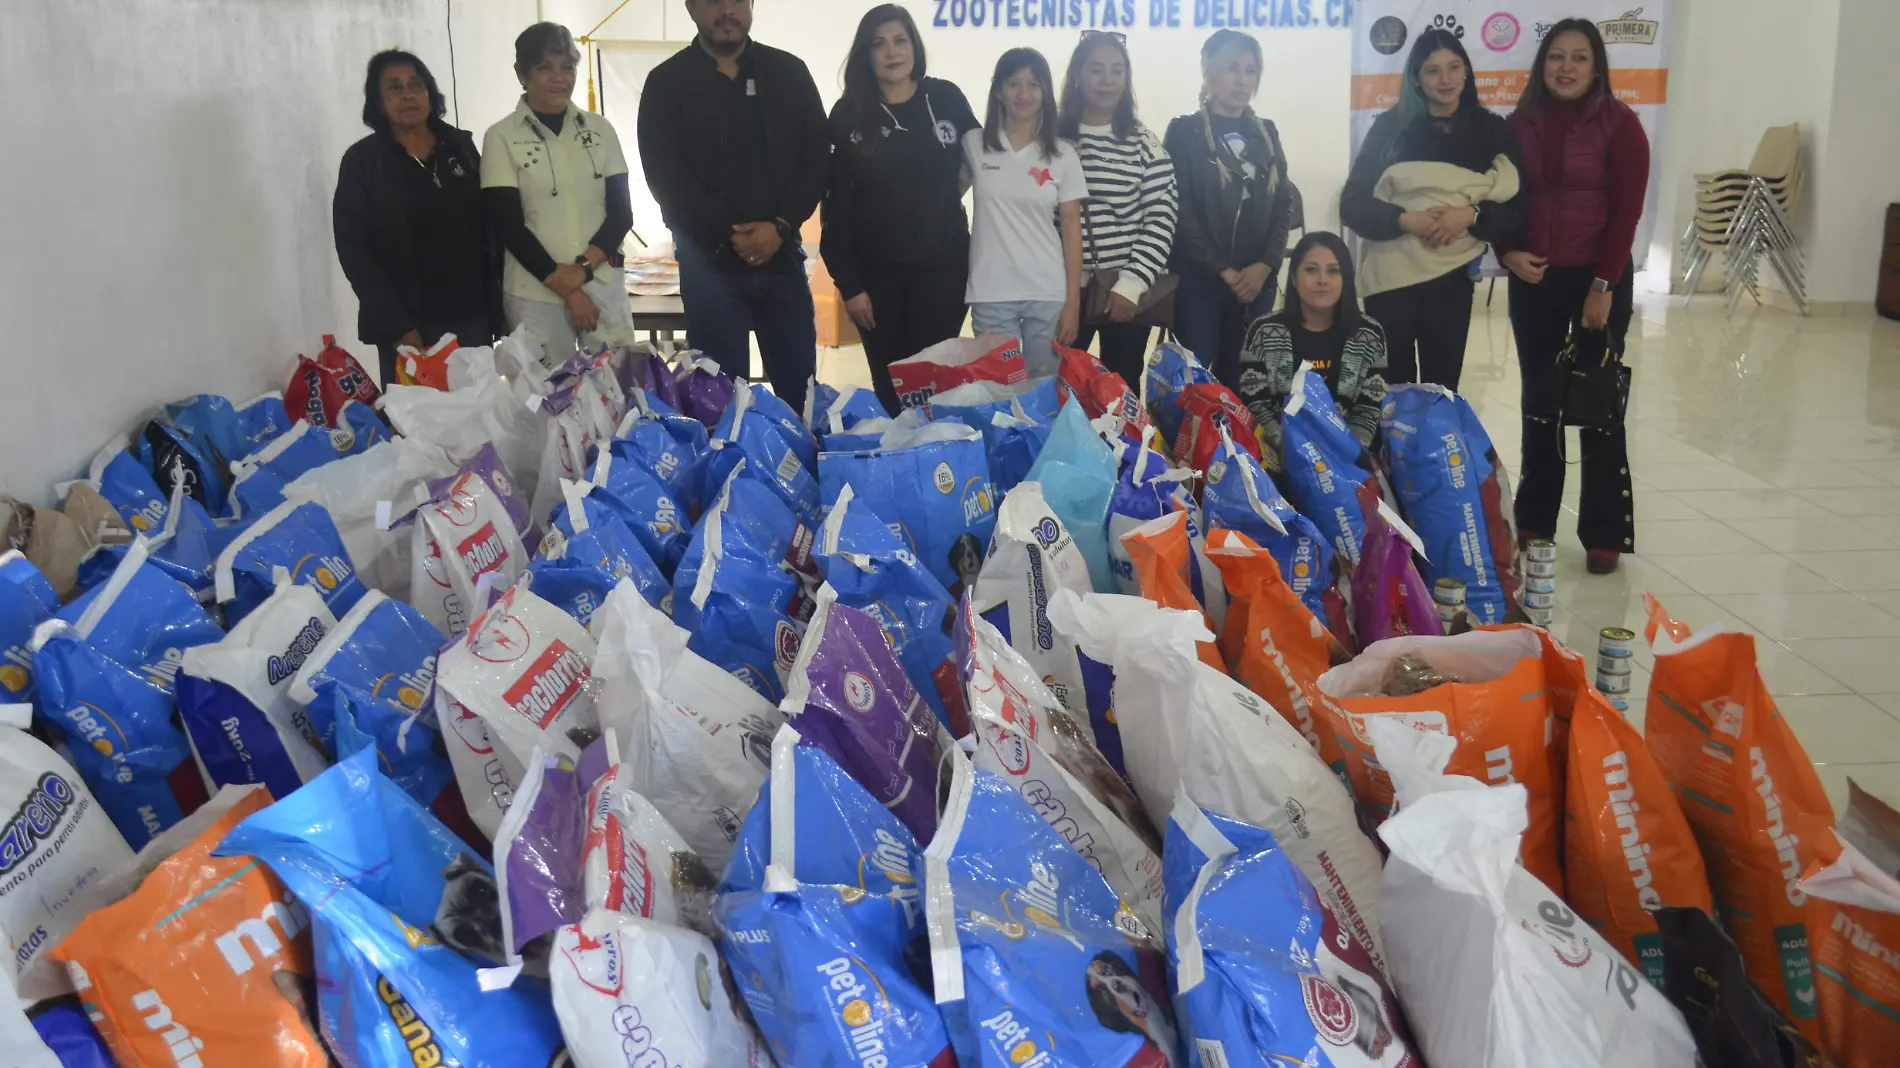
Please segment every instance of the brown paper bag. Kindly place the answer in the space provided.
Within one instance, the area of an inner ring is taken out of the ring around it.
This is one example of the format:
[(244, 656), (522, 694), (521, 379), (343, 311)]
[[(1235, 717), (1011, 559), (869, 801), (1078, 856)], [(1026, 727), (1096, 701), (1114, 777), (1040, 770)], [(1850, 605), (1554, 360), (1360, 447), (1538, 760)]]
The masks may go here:
[(46, 577), (62, 600), (69, 600), (76, 594), (76, 574), (78, 565), (93, 548), (93, 543), (79, 522), (59, 511), (38, 507), (13, 497), (0, 495), (0, 530), (8, 547), (20, 550)]

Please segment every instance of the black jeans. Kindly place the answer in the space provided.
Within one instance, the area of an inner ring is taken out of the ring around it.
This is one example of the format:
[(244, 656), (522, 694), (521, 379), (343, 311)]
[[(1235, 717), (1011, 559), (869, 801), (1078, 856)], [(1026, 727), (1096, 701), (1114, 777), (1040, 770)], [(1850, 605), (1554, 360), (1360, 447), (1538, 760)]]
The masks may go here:
[(1389, 383), (1422, 382), (1440, 385), (1455, 392), (1459, 385), (1470, 323), (1474, 284), (1465, 268), (1461, 267), (1437, 278), (1365, 297), (1364, 308), (1384, 329), (1388, 356), (1385, 378)]
[[(1140, 376), (1144, 374), (1152, 327), (1134, 324), (1109, 323), (1096, 327), (1081, 324), (1073, 348), (1087, 350), (1093, 340), (1100, 338), (1099, 358), (1108, 369), (1120, 375), (1132, 390), (1140, 394)], [(1086, 306), (1086, 290), (1082, 300)]]
[(1177, 292), (1172, 333), (1179, 343), (1193, 352), (1218, 381), (1237, 391), (1240, 351), (1247, 331), (1255, 320), (1272, 312), (1278, 294), (1277, 273), (1268, 277), (1259, 294), (1250, 305), (1241, 306), (1220, 276), (1182, 271)]
[(775, 395), (800, 412), (816, 362), (816, 322), (814, 305), (801, 257), (756, 270), (722, 265), (711, 252), (676, 234), (676, 250), (689, 345), (717, 362), (725, 374), (737, 378), (750, 378), (751, 335), (757, 335), (764, 370)]
[[(1566, 469), (1561, 411), (1563, 385), (1558, 362), (1572, 322), (1579, 319), (1594, 276), (1594, 267), (1548, 267), (1542, 283), (1532, 286), (1513, 276), (1509, 283), (1509, 310), (1522, 375), (1522, 468), (1514, 509), (1518, 528), (1543, 538), (1556, 536)], [(1634, 552), (1633, 500), (1624, 425), (1620, 422), (1609, 430), (1580, 429), (1582, 480), (1577, 531), (1585, 548)], [(1627, 266), (1614, 290), (1607, 327), (1611, 352), (1622, 355), (1633, 310), (1633, 267)]]
[(960, 334), (968, 311), (965, 301), (968, 267), (967, 255), (933, 265), (864, 265), (863, 278), (866, 294), (870, 297), (876, 329), (859, 331), (875, 389), (886, 410), (895, 416), (902, 407), (895, 393), (888, 368), (892, 362), (908, 358), (930, 346)]

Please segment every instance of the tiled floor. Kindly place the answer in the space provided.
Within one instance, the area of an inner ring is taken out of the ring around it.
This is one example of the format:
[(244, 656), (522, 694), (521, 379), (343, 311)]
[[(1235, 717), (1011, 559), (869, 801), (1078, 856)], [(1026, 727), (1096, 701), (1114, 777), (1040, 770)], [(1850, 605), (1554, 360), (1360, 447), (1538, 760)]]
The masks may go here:
[[(1569, 479), (1559, 550), (1558, 611), (1552, 627), (1559, 638), (1594, 657), (1598, 628), (1621, 625), (1641, 632), (1643, 592), (1653, 592), (1675, 616), (1695, 628), (1717, 622), (1755, 634), (1762, 674), (1839, 806), (1848, 776), (1892, 803), (1900, 803), (1900, 324), (1872, 318), (1802, 318), (1774, 309), (1744, 308), (1727, 320), (1718, 301), (1639, 297), (1627, 358), (1634, 370), (1629, 441), (1634, 476), (1638, 551), (1615, 576), (1587, 576), (1574, 531), (1577, 479)], [(1515, 470), (1519, 446), (1518, 373), (1502, 291), (1488, 313), (1480, 286), (1462, 382), (1507, 464)], [(853, 348), (822, 352), (819, 376), (828, 382), (867, 384), (860, 351)], [(1629, 718), (1641, 724), (1651, 656), (1640, 640)]]

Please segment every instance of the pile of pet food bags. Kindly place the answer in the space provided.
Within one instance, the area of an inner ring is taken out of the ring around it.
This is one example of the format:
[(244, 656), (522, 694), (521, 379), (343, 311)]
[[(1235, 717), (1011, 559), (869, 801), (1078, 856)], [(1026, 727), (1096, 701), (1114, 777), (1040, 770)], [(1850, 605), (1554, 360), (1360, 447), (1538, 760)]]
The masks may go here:
[[(0, 1038), (14, 1065), (473, 1066), (1139, 1066), (1875, 1066), (1900, 1044), (1900, 816), (1861, 796), (1839, 821), (1760, 681), (1748, 635), (1684, 630), (1656, 607), (1647, 738), (1590, 687), (1584, 660), (1520, 621), (1504, 472), (1463, 400), (1426, 387), (1394, 389), (1370, 449), (1308, 373), (1269, 428), (1176, 346), (1157, 348), (1138, 392), (1075, 350), (1054, 379), (1029, 382), (1013, 339), (957, 338), (892, 367), (906, 410), (891, 418), (868, 391), (813, 385), (803, 411), (689, 353), (582, 352), (550, 372), (522, 338), (406, 354), (404, 381), (380, 394), (340, 348), (300, 361), (288, 391), (240, 405), (209, 394), (168, 406), (100, 454), (58, 510), (5, 501), (15, 551), (1, 558), (0, 921), (9, 943)], [(1425, 583), (1461, 580), (1468, 600), (1441, 619)]]

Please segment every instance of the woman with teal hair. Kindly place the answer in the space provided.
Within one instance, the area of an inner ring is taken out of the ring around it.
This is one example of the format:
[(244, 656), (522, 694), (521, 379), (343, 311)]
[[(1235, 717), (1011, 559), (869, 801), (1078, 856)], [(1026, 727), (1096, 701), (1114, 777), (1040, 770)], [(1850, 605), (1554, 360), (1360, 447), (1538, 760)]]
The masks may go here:
[(1383, 326), (1388, 343), (1388, 380), (1430, 382), (1456, 391), (1462, 371), (1477, 265), (1489, 243), (1515, 236), (1525, 224), (1517, 143), (1505, 120), (1480, 104), (1468, 54), (1454, 32), (1434, 27), (1420, 34), (1406, 61), (1399, 104), (1376, 119), (1354, 163), (1341, 196), (1340, 220), (1366, 242), (1357, 277), (1367, 313)]

